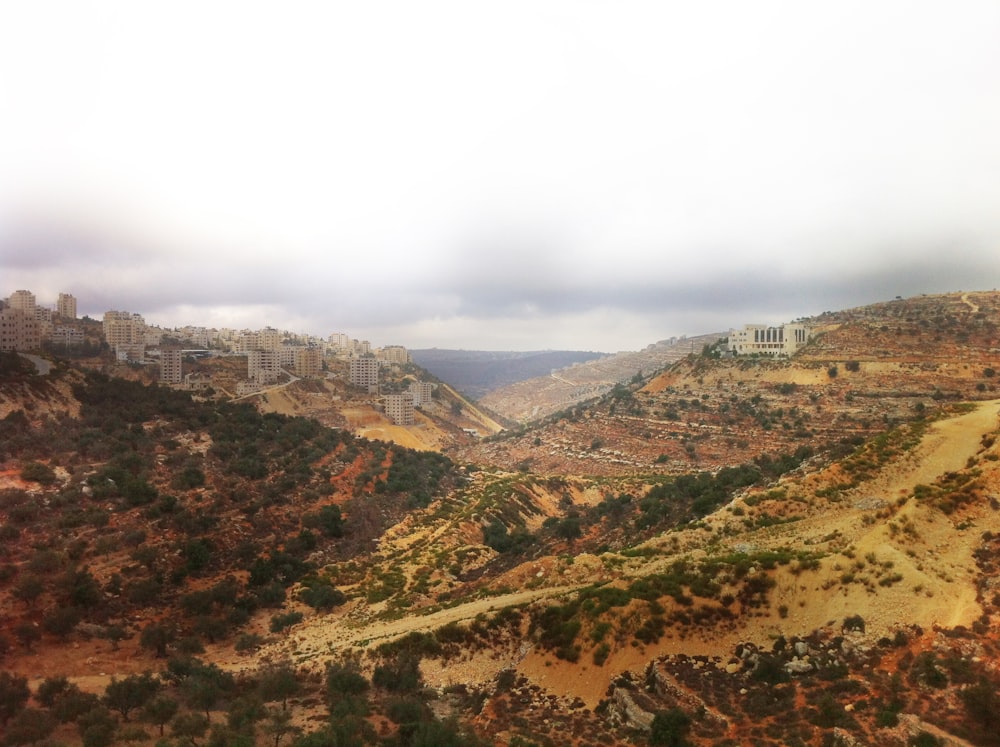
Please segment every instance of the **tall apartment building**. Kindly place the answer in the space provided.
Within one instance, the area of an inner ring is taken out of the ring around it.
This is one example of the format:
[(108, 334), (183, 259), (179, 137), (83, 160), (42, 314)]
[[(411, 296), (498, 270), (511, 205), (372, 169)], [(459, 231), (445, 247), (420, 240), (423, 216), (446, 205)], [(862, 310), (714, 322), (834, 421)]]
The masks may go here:
[(414, 402), (412, 396), (408, 393), (401, 394), (392, 394), (383, 396), (383, 401), (386, 415), (395, 425), (410, 425), (414, 424)]
[(348, 335), (344, 333), (332, 333), (328, 339), (329, 344), (338, 352), (348, 352), (350, 345), (350, 339)]
[(7, 300), (8, 307), (14, 309), (19, 310), (34, 318), (36, 307), (36, 299), (33, 293), (27, 290), (16, 290)]
[(732, 329), (729, 338), (729, 349), (736, 355), (762, 355), (774, 357), (790, 356), (809, 341), (808, 327), (804, 324), (794, 323), (775, 327), (763, 325), (746, 325), (740, 330)]
[(278, 380), (280, 373), (280, 352), (275, 350), (253, 350), (248, 352), (248, 379), (261, 384), (271, 383)]
[(40, 349), (41, 339), (38, 322), (33, 313), (18, 308), (8, 306), (0, 309), (0, 351), (7, 352), (16, 350), (25, 351)]
[(390, 363), (404, 365), (410, 362), (410, 356), (405, 347), (397, 345), (382, 347), (377, 356), (380, 359)]
[(431, 402), (433, 393), (434, 385), (429, 382), (414, 381), (409, 384), (409, 392), (412, 398), (415, 407), (420, 407)]
[(320, 349), (316, 347), (295, 348), (295, 355), (293, 364), (297, 375), (302, 377), (313, 378), (321, 376), (322, 372), (322, 355)]
[(103, 319), (103, 328), (105, 339), (109, 346), (115, 348), (119, 345), (130, 345), (145, 344), (146, 330), (146, 325), (142, 315), (125, 311), (111, 311), (105, 312)]
[(352, 385), (364, 388), (373, 393), (377, 393), (379, 385), (379, 375), (380, 363), (376, 358), (370, 357), (363, 357), (359, 358), (352, 358), (350, 362), (350, 367), (349, 380)]
[(56, 313), (65, 319), (73, 319), (77, 318), (77, 299), (73, 295), (65, 293), (60, 293), (57, 300)]
[(172, 349), (161, 349), (160, 368), (160, 382), (166, 384), (175, 385), (179, 385), (183, 382), (182, 363), (182, 351), (176, 348)]

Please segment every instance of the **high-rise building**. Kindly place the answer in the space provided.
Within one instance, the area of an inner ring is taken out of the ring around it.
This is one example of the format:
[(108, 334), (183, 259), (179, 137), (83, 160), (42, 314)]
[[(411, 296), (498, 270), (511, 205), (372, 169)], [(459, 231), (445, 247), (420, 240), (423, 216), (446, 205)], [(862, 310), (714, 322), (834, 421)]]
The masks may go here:
[(119, 345), (136, 345), (145, 343), (146, 325), (142, 315), (125, 311), (111, 311), (105, 312), (103, 319), (103, 329), (106, 342), (113, 348)]
[(280, 366), (280, 352), (273, 350), (250, 350), (248, 354), (248, 379), (261, 384), (271, 383), (278, 380), (281, 371)]
[(77, 316), (77, 301), (74, 295), (64, 293), (60, 293), (57, 300), (56, 313), (65, 319), (75, 319)]
[(320, 349), (315, 347), (295, 348), (294, 363), (295, 373), (299, 376), (312, 378), (319, 377), (322, 372), (322, 357)]
[(434, 384), (427, 382), (415, 381), (410, 383), (409, 388), (409, 392), (413, 400), (414, 406), (419, 407), (431, 402), (433, 393)]
[(372, 357), (351, 358), (350, 365), (349, 381), (352, 385), (365, 388), (370, 392), (374, 393), (378, 393), (380, 363), (376, 358)]
[(160, 368), (160, 381), (165, 384), (178, 385), (183, 382), (182, 363), (182, 350), (175, 348), (171, 349), (161, 349)]
[(383, 399), (386, 416), (396, 425), (410, 425), (414, 424), (414, 402), (412, 396), (408, 393), (396, 394), (385, 395)]
[(17, 350), (22, 351), (36, 350), (40, 348), (41, 340), (38, 321), (34, 318), (34, 314), (18, 308), (8, 306), (0, 310), (0, 350), (5, 352)]
[(35, 318), (36, 300), (34, 294), (27, 290), (16, 290), (7, 300), (8, 306), (13, 309), (19, 310), (32, 317)]

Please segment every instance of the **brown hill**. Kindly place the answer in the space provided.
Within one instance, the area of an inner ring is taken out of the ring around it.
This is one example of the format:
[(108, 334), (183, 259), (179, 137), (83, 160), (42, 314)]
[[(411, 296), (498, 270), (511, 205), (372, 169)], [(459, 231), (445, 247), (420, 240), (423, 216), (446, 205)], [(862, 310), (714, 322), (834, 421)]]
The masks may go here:
[[(605, 396), (503, 437), (462, 447), (463, 471), (444, 457), (323, 428), (317, 422), (236, 405), (193, 402), (185, 395), (60, 368), (45, 378), (7, 371), (0, 387), (7, 409), (1, 424), (0, 548), (0, 650), (0, 726), (21, 745), (50, 738), (71, 744), (114, 738), (152, 744), (164, 733), (189, 742), (339, 744), (826, 744), (995, 743), (1000, 512), (1000, 405), (995, 388), (1000, 295), (982, 292), (902, 300), (818, 317), (815, 341), (791, 361), (728, 360), (700, 350), (651, 377), (614, 386)], [(153, 707), (122, 705), (112, 684), (152, 670), (159, 697), (177, 702), (178, 715), (158, 722)], [(309, 413), (309, 390), (269, 393), (268, 407)], [(17, 695), (21, 676), (32, 697)]]

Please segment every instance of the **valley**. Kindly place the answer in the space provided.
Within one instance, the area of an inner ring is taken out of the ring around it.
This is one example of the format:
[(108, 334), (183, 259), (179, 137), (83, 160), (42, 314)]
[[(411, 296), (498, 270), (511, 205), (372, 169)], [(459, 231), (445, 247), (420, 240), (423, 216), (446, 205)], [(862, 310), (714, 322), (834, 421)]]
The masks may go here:
[[(194, 401), (189, 395), (60, 364), (41, 377), (6, 361), (0, 386), (0, 731), (8, 744), (499, 745), (708, 745), (995, 744), (1000, 622), (1000, 392), (1000, 293), (983, 291), (901, 299), (815, 317), (811, 342), (789, 360), (730, 357), (711, 334), (655, 368), (646, 363), (626, 378), (581, 373), (601, 359), (547, 377), (553, 384), (522, 382), (472, 401), (445, 384), (413, 426), (395, 426), (336, 380), (300, 382), (237, 402)], [(146, 672), (155, 682), (123, 710), (109, 688), (125, 679), (137, 688)], [(169, 717), (152, 706), (157, 699), (174, 703)]]

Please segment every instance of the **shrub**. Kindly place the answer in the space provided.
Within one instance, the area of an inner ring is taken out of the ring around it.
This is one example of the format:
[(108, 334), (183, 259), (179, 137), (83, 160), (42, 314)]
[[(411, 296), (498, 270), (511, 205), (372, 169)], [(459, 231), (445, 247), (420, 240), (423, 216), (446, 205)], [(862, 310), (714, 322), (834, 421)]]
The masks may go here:
[(279, 614), (272, 616), (269, 628), (271, 632), (275, 633), (280, 632), (302, 621), (303, 617), (302, 612), (292, 611), (287, 613)]

